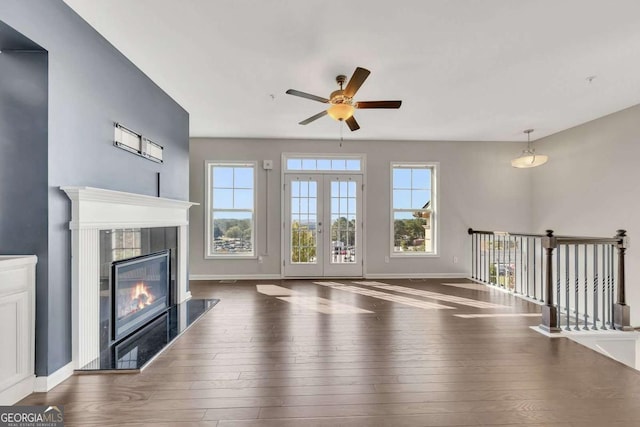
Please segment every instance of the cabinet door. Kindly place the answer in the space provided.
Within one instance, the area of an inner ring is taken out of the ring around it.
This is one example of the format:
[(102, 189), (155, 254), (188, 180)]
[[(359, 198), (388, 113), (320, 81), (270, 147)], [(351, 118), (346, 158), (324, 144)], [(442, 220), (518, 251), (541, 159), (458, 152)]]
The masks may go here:
[(0, 342), (4, 348), (0, 353), (0, 392), (25, 378), (33, 374), (33, 366), (30, 366), (31, 356), (30, 339), (31, 333), (30, 329), (29, 294), (28, 290), (0, 297)]

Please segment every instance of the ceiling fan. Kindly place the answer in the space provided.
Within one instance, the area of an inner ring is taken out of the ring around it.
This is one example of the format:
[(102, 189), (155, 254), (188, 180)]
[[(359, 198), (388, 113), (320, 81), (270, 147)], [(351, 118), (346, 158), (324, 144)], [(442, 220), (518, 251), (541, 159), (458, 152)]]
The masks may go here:
[(397, 100), (393, 101), (363, 101), (355, 102), (353, 98), (370, 73), (370, 71), (361, 67), (357, 67), (348, 83), (343, 90), (343, 86), (346, 81), (346, 75), (337, 75), (336, 80), (341, 89), (332, 92), (329, 99), (307, 93), (292, 89), (287, 90), (286, 93), (292, 95), (302, 97), (331, 105), (328, 109), (299, 122), (300, 125), (306, 125), (326, 115), (328, 115), (336, 120), (346, 122), (351, 131), (355, 131), (360, 128), (353, 114), (356, 109), (396, 109), (400, 108), (402, 101)]

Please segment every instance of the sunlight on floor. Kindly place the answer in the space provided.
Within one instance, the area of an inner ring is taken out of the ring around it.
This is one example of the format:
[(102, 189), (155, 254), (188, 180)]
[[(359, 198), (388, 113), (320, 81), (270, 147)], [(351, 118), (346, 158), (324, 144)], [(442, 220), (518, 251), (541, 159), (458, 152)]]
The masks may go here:
[(294, 295), (297, 293), (291, 289), (285, 288), (280, 286), (267, 284), (267, 285), (262, 284), (258, 284), (256, 287), (257, 292), (265, 295), (272, 296), (289, 296)]
[(490, 318), (513, 317), (539, 317), (542, 315), (539, 313), (496, 313), (494, 314), (455, 314), (454, 317), (467, 318), (469, 319), (474, 318)]
[(454, 307), (418, 300), (406, 297), (389, 294), (369, 289), (360, 288), (355, 286), (351, 286), (336, 282), (312, 282), (315, 284), (328, 287), (339, 290), (358, 294), (401, 304), (424, 309), (433, 309), (437, 310), (442, 309), (455, 309)]
[(486, 285), (485, 285), (473, 283), (439, 283), (439, 285), (449, 286), (454, 287), (472, 290), (483, 292), (490, 292), (492, 288)]
[(374, 287), (374, 288), (397, 292), (444, 301), (467, 306), (479, 308), (509, 308), (503, 305), (454, 296), (435, 292), (388, 284), (372, 281), (359, 281), (357, 282), (352, 282), (360, 285)]
[(277, 299), (288, 302), (296, 306), (307, 309), (326, 314), (350, 314), (373, 313), (372, 311), (367, 310), (352, 306), (313, 296), (294, 296), (292, 297), (277, 297)]
[(297, 311), (297, 315), (303, 313), (310, 311), (326, 314), (353, 314), (372, 313), (374, 312), (349, 305), (329, 300), (321, 297), (300, 295), (300, 293), (290, 289), (276, 285), (264, 284), (256, 285), (256, 290), (260, 293), (270, 296), (274, 296), (278, 299), (289, 303), (301, 309)]

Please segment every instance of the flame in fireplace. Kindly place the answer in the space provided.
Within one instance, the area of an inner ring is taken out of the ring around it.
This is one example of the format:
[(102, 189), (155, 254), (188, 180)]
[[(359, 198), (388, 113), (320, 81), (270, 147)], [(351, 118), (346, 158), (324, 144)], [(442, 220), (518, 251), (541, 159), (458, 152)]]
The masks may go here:
[(131, 291), (131, 299), (133, 303), (137, 305), (137, 310), (143, 309), (144, 307), (153, 303), (154, 298), (150, 290), (144, 283), (140, 282), (133, 287)]

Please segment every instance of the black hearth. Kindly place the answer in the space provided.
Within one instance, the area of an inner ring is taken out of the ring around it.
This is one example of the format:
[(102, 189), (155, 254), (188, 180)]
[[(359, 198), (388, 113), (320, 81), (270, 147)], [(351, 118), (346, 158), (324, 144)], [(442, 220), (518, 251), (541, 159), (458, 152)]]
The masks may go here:
[(151, 254), (113, 262), (111, 270), (112, 289), (111, 308), (111, 340), (120, 341), (165, 312), (170, 307), (170, 251), (166, 250)]
[(179, 336), (216, 304), (219, 300), (211, 299), (191, 299), (180, 304), (172, 305), (167, 311), (119, 342), (114, 342), (101, 349), (99, 357), (78, 370), (84, 371), (99, 372), (116, 372), (129, 373), (133, 371), (138, 372), (148, 364), (174, 340)]

